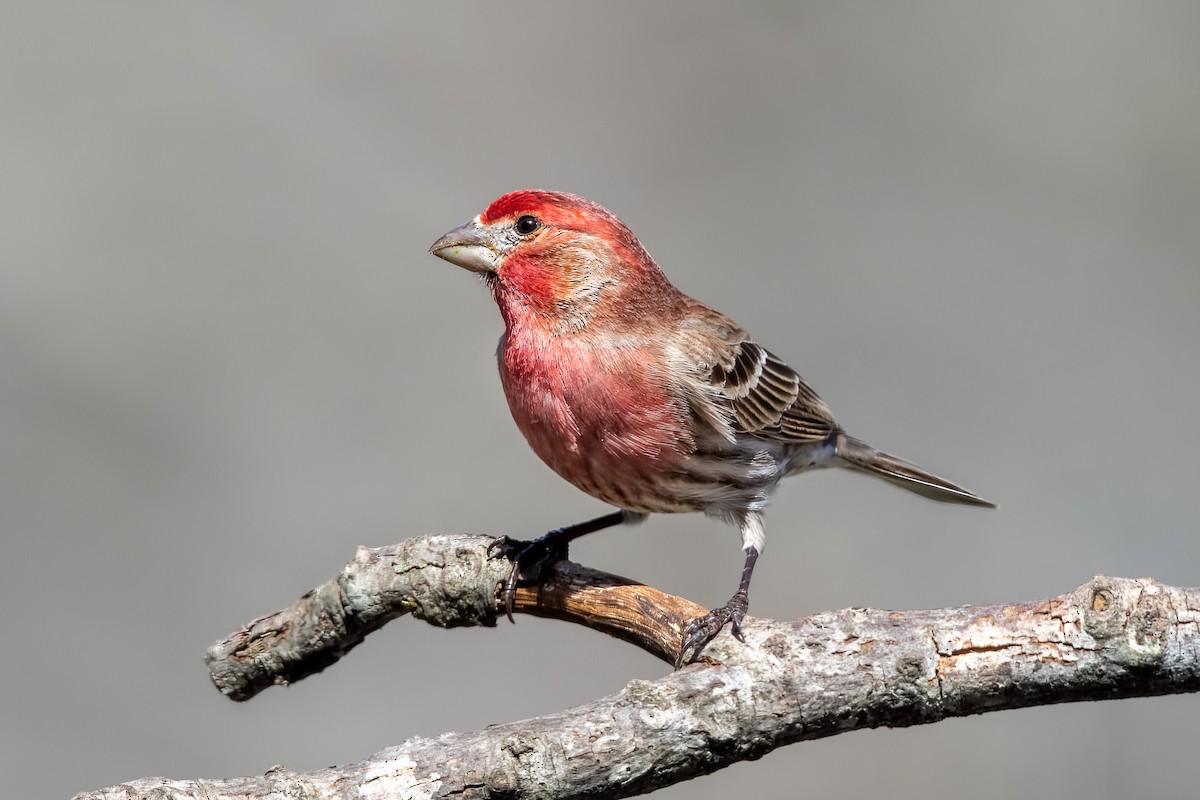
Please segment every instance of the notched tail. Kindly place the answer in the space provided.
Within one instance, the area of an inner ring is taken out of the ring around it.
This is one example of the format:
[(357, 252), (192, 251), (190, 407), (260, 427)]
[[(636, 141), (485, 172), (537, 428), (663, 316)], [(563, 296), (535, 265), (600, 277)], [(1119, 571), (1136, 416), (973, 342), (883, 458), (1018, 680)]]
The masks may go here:
[(937, 501), (993, 508), (997, 505), (960, 486), (941, 478), (906, 460), (878, 450), (857, 439), (842, 433), (837, 438), (836, 454), (846, 466), (884, 479), (907, 490)]

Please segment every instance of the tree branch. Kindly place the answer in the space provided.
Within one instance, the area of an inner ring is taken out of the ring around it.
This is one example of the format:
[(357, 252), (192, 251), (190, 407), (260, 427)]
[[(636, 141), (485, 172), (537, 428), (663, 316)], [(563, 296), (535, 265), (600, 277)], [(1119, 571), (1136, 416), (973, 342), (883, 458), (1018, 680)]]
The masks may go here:
[[(930, 723), (950, 717), (1051, 703), (1200, 691), (1200, 591), (1165, 586), (1151, 579), (1096, 578), (1068, 594), (1046, 601), (909, 612), (853, 609), (819, 614), (793, 622), (747, 619), (744, 646), (724, 633), (709, 646), (702, 661), (654, 681), (632, 681), (619, 694), (551, 715), (433, 739), (415, 738), (356, 763), (303, 774), (277, 767), (260, 777), (197, 781), (143, 779), (77, 798), (154, 798), (373, 797), (628, 797), (717, 770), (740, 760), (754, 759), (782, 745), (862, 728)], [(495, 590), (508, 565), (485, 557), (490, 536), (426, 536), (397, 546), (360, 550), (338, 577), (307, 594), (291, 607), (251, 623), (208, 651), (214, 684), (231, 699), (245, 700), (270, 684), (298, 680), (333, 663), (374, 629), (407, 612), (441, 627), (496, 624)], [(515, 610), (585, 624), (632, 642), (671, 663), (684, 623), (705, 609), (640, 584), (566, 562), (557, 566), (542, 590), (521, 589)]]
[[(495, 626), (497, 619), (496, 587), (507, 575), (511, 564), (505, 559), (488, 559), (487, 549), (493, 538), (474, 535), (433, 535), (375, 549), (361, 547), (338, 576), (309, 592), (290, 607), (254, 621), (209, 649), (206, 658), (213, 682), (222, 693), (235, 700), (244, 701), (271, 685), (285, 685), (327, 668), (364, 639), (366, 635), (407, 612), (438, 627)], [(517, 593), (513, 611), (579, 623), (624, 639), (673, 664), (684, 624), (708, 609), (633, 581), (568, 562), (558, 563), (540, 589), (521, 587)]]

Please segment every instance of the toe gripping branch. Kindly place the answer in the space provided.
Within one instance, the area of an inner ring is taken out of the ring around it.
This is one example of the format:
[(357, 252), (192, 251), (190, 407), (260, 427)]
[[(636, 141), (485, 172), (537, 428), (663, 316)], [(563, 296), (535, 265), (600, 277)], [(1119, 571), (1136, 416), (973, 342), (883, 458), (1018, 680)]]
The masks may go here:
[(582, 536), (626, 522), (625, 512), (616, 512), (584, 522), (552, 530), (542, 536), (530, 541), (519, 540), (506, 536), (497, 538), (488, 548), (489, 558), (508, 558), (512, 563), (512, 568), (502, 586), (502, 597), (505, 614), (510, 622), (514, 622), (513, 613), (516, 592), (518, 585), (537, 585), (543, 581), (550, 567), (568, 557), (570, 542)]
[(747, 548), (744, 567), (738, 589), (726, 604), (692, 620), (683, 631), (681, 646), (674, 665), (678, 669), (696, 659), (707, 645), (714, 639), (727, 624), (731, 626), (731, 634), (737, 639), (744, 642), (741, 625), (748, 611), (748, 591), (753, 571), (759, 555), (757, 548), (751, 546)]

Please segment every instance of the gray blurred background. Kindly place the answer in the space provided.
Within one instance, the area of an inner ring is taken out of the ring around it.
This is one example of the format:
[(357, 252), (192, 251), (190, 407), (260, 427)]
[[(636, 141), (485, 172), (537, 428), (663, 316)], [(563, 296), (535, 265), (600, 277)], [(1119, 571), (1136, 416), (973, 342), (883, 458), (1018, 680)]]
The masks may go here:
[[(381, 545), (435, 530), (531, 535), (605, 511), (536, 461), (510, 420), (494, 368), (499, 316), (477, 280), (426, 253), (429, 243), (509, 189), (540, 186), (582, 193), (621, 214), (681, 288), (731, 314), (808, 377), (855, 435), (916, 460), (1001, 502), (998, 513), (942, 506), (842, 472), (803, 476), (776, 493), (752, 602), (754, 614), (788, 619), (847, 605), (906, 609), (1056, 596), (1100, 572), (1200, 585), (1200, 358), (1200, 47), (1200, 9), (1192, 3), (456, 4), (181, 3), (9, 4), (0, 33), (0, 683), (0, 767), (9, 797), (59, 797), (145, 775), (190, 777), (259, 774), (278, 762), (300, 771), (353, 760), (408, 738), (529, 717), (618, 691), (630, 678), (662, 676), (666, 667), (622, 642), (529, 617), (493, 630), (439, 631), (401, 619), (326, 673), (238, 706), (210, 686), (201, 657), (208, 644), (333, 575), (360, 544)], [(1027, 710), (803, 744), (659, 794), (664, 798), (879, 796), (950, 798), (1178, 796), (1194, 792), (1198, 698), (1185, 696)], [(737, 534), (696, 515), (588, 537), (573, 549), (575, 558), (714, 606), (728, 599), (742, 565)]]

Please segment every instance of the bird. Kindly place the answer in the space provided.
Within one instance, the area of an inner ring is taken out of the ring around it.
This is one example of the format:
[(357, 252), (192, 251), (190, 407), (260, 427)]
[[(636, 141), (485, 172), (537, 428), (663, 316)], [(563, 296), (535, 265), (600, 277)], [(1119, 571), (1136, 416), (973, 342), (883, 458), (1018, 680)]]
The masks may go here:
[(531, 189), (506, 192), (471, 220), (445, 233), (430, 247), (431, 254), (482, 277), (505, 323), (497, 351), (501, 383), (513, 419), (535, 454), (563, 479), (619, 511), (551, 531), (529, 542), (500, 537), (489, 552), (512, 559), (512, 569), (502, 587), (504, 607), (509, 619), (518, 582), (539, 582), (550, 565), (567, 555), (567, 544), (580, 536), (658, 513), (701, 512), (737, 527), (745, 556), (738, 588), (727, 603), (685, 624), (675, 668), (695, 660), (727, 624), (741, 642), (751, 577), (765, 542), (764, 509), (781, 478), (809, 470), (836, 466), (871, 475), (936, 501), (994, 508), (995, 504), (902, 458), (885, 453), (846, 433), (825, 403), (793, 369), (730, 318), (675, 288), (632, 231), (607, 208), (575, 194)]

